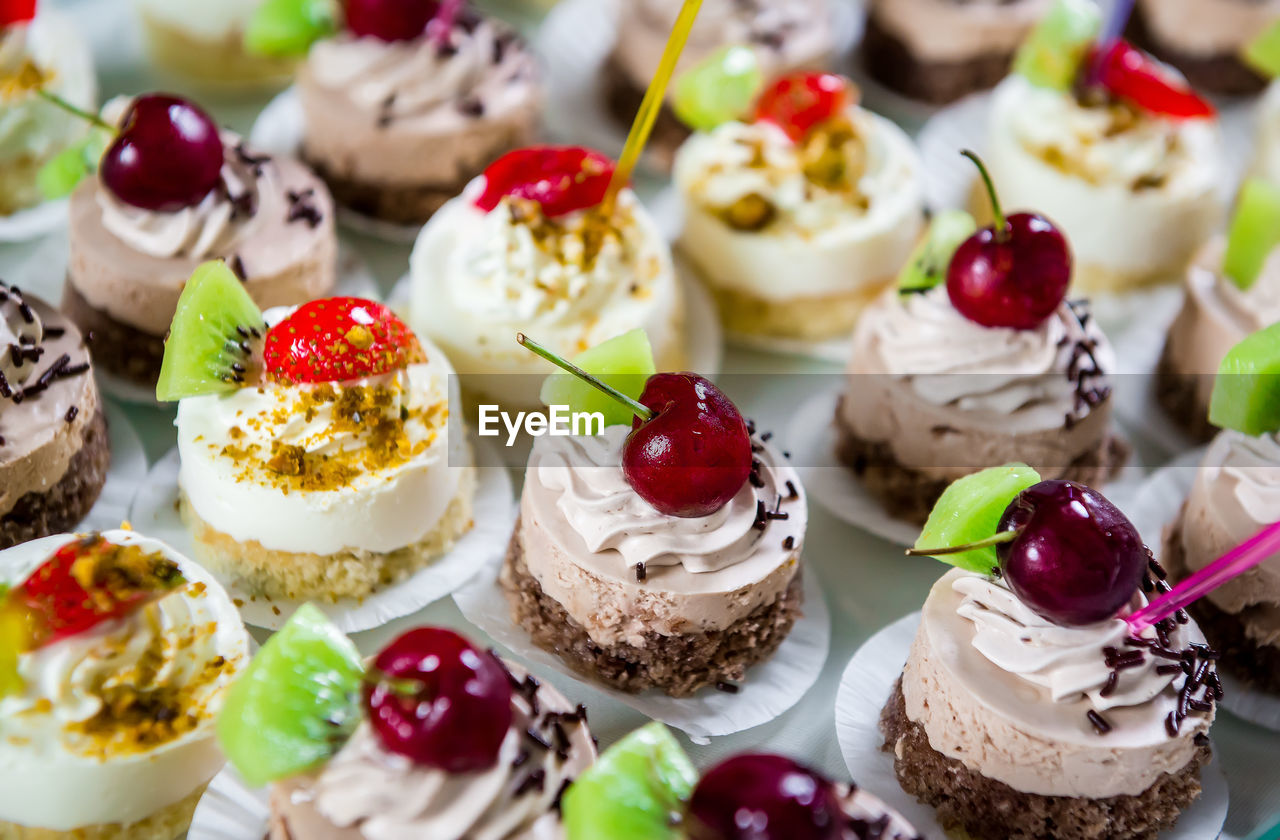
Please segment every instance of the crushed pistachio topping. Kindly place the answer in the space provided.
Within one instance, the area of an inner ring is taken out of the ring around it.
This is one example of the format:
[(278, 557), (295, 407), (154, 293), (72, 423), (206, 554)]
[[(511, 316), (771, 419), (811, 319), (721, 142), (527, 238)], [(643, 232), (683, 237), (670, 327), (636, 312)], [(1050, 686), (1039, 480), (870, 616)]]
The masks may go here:
[(547, 217), (536, 201), (507, 196), (501, 201), (508, 211), (510, 224), (526, 226), (538, 248), (562, 265), (572, 266), (584, 271), (589, 271), (608, 242), (613, 241), (620, 247), (628, 247), (621, 227), (631, 221), (630, 210), (617, 206), (609, 217), (598, 206), (559, 217)]
[(77, 556), (71, 566), (71, 575), (86, 593), (94, 608), (105, 612), (139, 592), (153, 592), (173, 589), (185, 582), (178, 565), (158, 551), (148, 551), (136, 544), (120, 545), (109, 542), (99, 534), (93, 534), (81, 541)]
[(0, 99), (8, 101), (27, 95), (44, 88), (52, 81), (52, 75), (41, 70), (30, 58), (26, 58), (9, 72), (0, 74)]
[(1124, 153), (1131, 160), (1141, 160), (1145, 164), (1142, 171), (1128, 174), (1130, 191), (1137, 192), (1162, 187), (1182, 161), (1186, 151), (1177, 128), (1149, 116), (1133, 104), (1112, 98), (1087, 96), (1079, 100), (1087, 118), (1075, 121), (1068, 130), (1036, 150), (1043, 162), (1062, 173), (1081, 179), (1093, 185), (1103, 185), (1112, 179), (1113, 168), (1106, 161), (1109, 156), (1102, 153), (1102, 146), (1119, 138), (1131, 138), (1136, 147)]

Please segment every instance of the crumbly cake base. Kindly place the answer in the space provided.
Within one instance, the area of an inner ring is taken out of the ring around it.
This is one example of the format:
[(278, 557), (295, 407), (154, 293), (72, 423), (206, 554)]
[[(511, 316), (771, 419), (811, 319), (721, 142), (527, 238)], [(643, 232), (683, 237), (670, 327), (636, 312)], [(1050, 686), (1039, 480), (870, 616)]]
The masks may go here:
[(43, 828), (25, 826), (14, 823), (0, 821), (0, 840), (172, 840), (184, 834), (189, 829), (195, 809), (207, 786), (203, 784), (183, 799), (163, 808), (140, 821), (126, 825), (118, 823), (92, 825), (69, 831), (61, 831)]
[(172, 27), (140, 11), (141, 24), (150, 55), (161, 68), (206, 85), (266, 88), (285, 85), (291, 77), (296, 60), (272, 59), (253, 54), (243, 49), (243, 33), (238, 30), (219, 40), (196, 39), (179, 28)]
[(919, 59), (901, 39), (884, 29), (873, 12), (868, 18), (861, 48), (861, 60), (869, 75), (881, 84), (910, 98), (937, 105), (947, 104), (973, 92), (991, 88), (1007, 75), (1012, 61), (1012, 53), (989, 53), (977, 55), (965, 61), (934, 62)]
[(1208, 421), (1208, 405), (1200, 400), (1198, 386), (1205, 374), (1187, 374), (1176, 371), (1172, 367), (1168, 342), (1167, 341), (1156, 368), (1154, 386), (1157, 401), (1168, 416), (1182, 429), (1198, 442), (1208, 442), (1219, 430)]
[(536, 645), (556, 655), (578, 672), (618, 690), (635, 693), (654, 687), (673, 697), (687, 697), (706, 686), (722, 682), (735, 683), (744, 680), (748, 668), (772, 656), (802, 613), (802, 574), (799, 570), (781, 597), (760, 607), (723, 630), (668, 636), (653, 632), (645, 633), (643, 647), (623, 643), (607, 646), (598, 645), (555, 599), (547, 595), (525, 565), (518, 521), (499, 577), (516, 623), (528, 632)]
[(72, 457), (62, 478), (46, 491), (26, 493), (0, 520), (0, 549), (6, 549), (20, 543), (55, 534), (72, 531), (87, 514), (96, 501), (105, 482), (110, 463), (109, 441), (105, 416), (100, 407), (93, 419), (83, 427), (81, 447)]
[(164, 336), (151, 334), (117, 320), (104, 311), (94, 307), (84, 298), (69, 279), (64, 285), (61, 309), (87, 338), (91, 347), (94, 366), (140, 386), (154, 387), (158, 378), (164, 351)]
[(1195, 89), (1223, 95), (1241, 95), (1258, 93), (1266, 86), (1266, 80), (1247, 65), (1233, 51), (1208, 56), (1184, 52), (1155, 39), (1146, 23), (1144, 11), (1140, 4), (1134, 8), (1127, 31), (1128, 37), (1138, 45), (1181, 71)]
[[(1280, 647), (1260, 644), (1249, 637), (1240, 616), (1220, 609), (1207, 598), (1201, 598), (1189, 605), (1188, 610), (1196, 621), (1210, 645), (1222, 655), (1217, 664), (1218, 670), (1259, 691), (1280, 695)], [(1185, 502), (1175, 520), (1166, 530), (1162, 555), (1171, 571), (1188, 569), (1182, 534), (1182, 526), (1186, 507)]]
[[(623, 128), (630, 126), (635, 119), (645, 94), (645, 90), (636, 86), (612, 55), (602, 69), (603, 79), (603, 94), (606, 107), (616, 123)], [(676, 151), (692, 133), (691, 129), (680, 121), (669, 104), (663, 104), (655, 123), (650, 140), (646, 148), (646, 159), (662, 171), (669, 171), (673, 165)]]
[(880, 728), (885, 740), (882, 750), (893, 753), (895, 773), (903, 790), (936, 809), (939, 822), (949, 831), (964, 830), (972, 840), (1155, 840), (1160, 832), (1173, 826), (1179, 816), (1201, 793), (1200, 768), (1212, 759), (1209, 744), (1201, 745), (1190, 762), (1176, 773), (1162, 775), (1153, 785), (1138, 795), (1122, 795), (1100, 799), (1041, 795), (1021, 792), (931, 748), (924, 728), (907, 716), (900, 676), (880, 717)]
[(386, 553), (349, 550), (327, 555), (269, 550), (256, 541), (241, 542), (209, 525), (196, 514), (183, 493), (180, 502), (181, 516), (194, 537), (194, 558), (212, 572), (234, 579), (252, 595), (273, 599), (336, 601), (345, 598), (363, 598), (386, 586), (400, 581), (428, 566), (450, 550), (456, 540), (472, 528), (472, 504), (477, 480), (475, 467), (467, 467), (459, 480), (457, 492), (434, 528), (423, 538), (414, 544)]
[[(887, 443), (867, 440), (855, 434), (838, 408), (835, 418), (836, 436), (836, 455), (841, 462), (850, 468), (872, 495), (879, 499), (888, 512), (896, 518), (923, 525), (937, 500), (952, 481), (931, 476), (899, 463)], [(1110, 434), (1090, 450), (1076, 457), (1063, 472), (1062, 478), (1095, 487), (1102, 485), (1122, 467), (1129, 457), (1131, 447), (1121, 438)]]

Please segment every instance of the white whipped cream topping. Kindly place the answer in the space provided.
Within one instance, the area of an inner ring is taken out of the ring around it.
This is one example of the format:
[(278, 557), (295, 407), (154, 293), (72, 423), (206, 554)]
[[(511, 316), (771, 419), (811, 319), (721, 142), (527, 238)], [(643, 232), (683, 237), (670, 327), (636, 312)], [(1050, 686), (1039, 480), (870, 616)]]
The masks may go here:
[(37, 368), (37, 362), (20, 355), (16, 362), (11, 348), (38, 346), (44, 336), (43, 327), (38, 314), (31, 308), (24, 309), (22, 295), (0, 280), (0, 374), (11, 387), (25, 382)]
[(63, 111), (35, 95), (30, 86), (12, 81), (33, 68), (48, 78), (40, 86), (79, 107), (95, 110), (97, 87), (88, 45), (67, 15), (43, 8), (31, 23), (11, 26), (0, 32), (0, 164), (51, 155), (85, 135), (88, 123)]
[[(19, 671), (26, 682), (25, 691), (0, 699), (0, 813), (0, 820), (58, 831), (70, 831), (99, 823), (133, 822), (180, 800), (210, 779), (225, 762), (214, 740), (213, 724), (226, 690), (248, 658), (248, 637), (237, 611), (219, 584), (203, 569), (164, 544), (132, 532), (112, 531), (103, 534), (111, 543), (140, 545), (145, 551), (159, 551), (178, 564), (188, 583), (159, 601), (127, 617), (19, 656)], [(138, 685), (139, 669), (153, 674), (146, 686), (185, 686), (219, 655), (227, 661), (219, 676), (202, 688), (197, 698), (203, 716), (197, 728), (150, 750), (101, 756), (84, 735), (69, 731), (66, 726), (89, 720), (102, 708), (101, 689), (117, 685)], [(65, 534), (26, 543), (0, 553), (0, 578), (19, 583), (58, 549), (79, 537)]]
[[(462, 469), (471, 463), (465, 440), (451, 441), (447, 422), (452, 369), (442, 351), (423, 341), (427, 361), (386, 375), (342, 384), (346, 386), (385, 386), (398, 395), (390, 411), (410, 411), (404, 426), (410, 447), (421, 449), (399, 463), (374, 471), (366, 469), (336, 489), (282, 491), (263, 463), (271, 457), (273, 442), (303, 447), (309, 454), (356, 450), (369, 444), (367, 433), (333, 428), (333, 404), (317, 406), (307, 415), (293, 410), (305, 386), (266, 385), (242, 388), (229, 394), (189, 398), (179, 402), (177, 420), (181, 489), (197, 515), (214, 528), (241, 542), (256, 541), (270, 550), (323, 554), (348, 550), (386, 553), (419, 541), (433, 529), (456, 494)], [(225, 447), (247, 450), (256, 443), (256, 455), (247, 460), (224, 455)], [(269, 324), (280, 321), (292, 310), (278, 307), (265, 313)]]
[(1236, 509), (1234, 521), (1227, 524), (1233, 534), (1251, 535), (1267, 525), (1280, 520), (1280, 435), (1248, 436), (1233, 430), (1225, 430), (1218, 434), (1208, 449), (1201, 467), (1202, 479), (1218, 489), (1214, 496), (1221, 499), (1231, 499)]

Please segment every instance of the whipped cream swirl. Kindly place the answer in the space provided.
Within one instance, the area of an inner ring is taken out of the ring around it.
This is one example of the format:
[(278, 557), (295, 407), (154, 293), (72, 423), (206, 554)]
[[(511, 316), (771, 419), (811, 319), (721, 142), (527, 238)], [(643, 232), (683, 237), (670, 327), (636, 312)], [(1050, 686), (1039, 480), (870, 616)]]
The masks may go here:
[(44, 335), (43, 326), (38, 315), (23, 299), (21, 292), (0, 281), (0, 384), (0, 396), (4, 396), (14, 386), (24, 383), (35, 370), (39, 356), (39, 347)]
[(1202, 465), (1203, 480), (1219, 487), (1220, 492), (1229, 494), (1238, 506), (1237, 521), (1230, 523), (1233, 533), (1248, 536), (1267, 525), (1280, 520), (1280, 435), (1249, 436), (1233, 430), (1223, 430), (1209, 447)]

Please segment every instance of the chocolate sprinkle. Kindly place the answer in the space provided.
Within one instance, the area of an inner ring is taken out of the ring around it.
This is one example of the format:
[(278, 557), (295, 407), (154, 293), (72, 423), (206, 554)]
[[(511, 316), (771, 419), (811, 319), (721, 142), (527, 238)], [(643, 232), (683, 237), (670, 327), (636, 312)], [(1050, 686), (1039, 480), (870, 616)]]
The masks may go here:
[(532, 791), (541, 791), (545, 785), (545, 771), (541, 768), (537, 768), (524, 778), (514, 791), (514, 797), (520, 797)]
[(737, 694), (740, 690), (740, 686), (730, 682), (724, 681), (719, 681), (715, 683), (715, 689), (722, 692), (730, 694)]
[(1114, 670), (1109, 673), (1107, 680), (1099, 691), (1099, 695), (1104, 698), (1112, 695), (1117, 687), (1119, 674), (1119, 670)]
[[(247, 281), (247, 273), (242, 258), (239, 254), (234, 254), (228, 264), (228, 266), (235, 276), (242, 282)], [(244, 334), (240, 327), (237, 328), (243, 336)]]
[(78, 407), (73, 405), (67, 411), (65, 415), (65, 421), (68, 423), (72, 423), (75, 419), (79, 412)]
[(295, 221), (302, 220), (306, 222), (310, 228), (316, 228), (323, 219), (323, 215), (313, 203), (314, 189), (309, 188), (301, 191), (287, 190), (286, 195), (290, 203), (290, 208), (287, 215), (286, 220), (291, 223)]
[(1099, 735), (1104, 735), (1108, 733), (1112, 730), (1111, 724), (1100, 714), (1096, 710), (1090, 709), (1086, 714), (1087, 718)]
[(792, 480), (788, 479), (785, 484), (788, 492), (787, 499), (792, 500), (799, 498), (799, 493)]
[(795, 540), (794, 536), (787, 536), (783, 541), (783, 548), (786, 550), (792, 550), (795, 544)]
[(646, 580), (647, 574), (646, 564), (642, 561), (635, 564), (635, 575), (637, 582), (643, 582)]

